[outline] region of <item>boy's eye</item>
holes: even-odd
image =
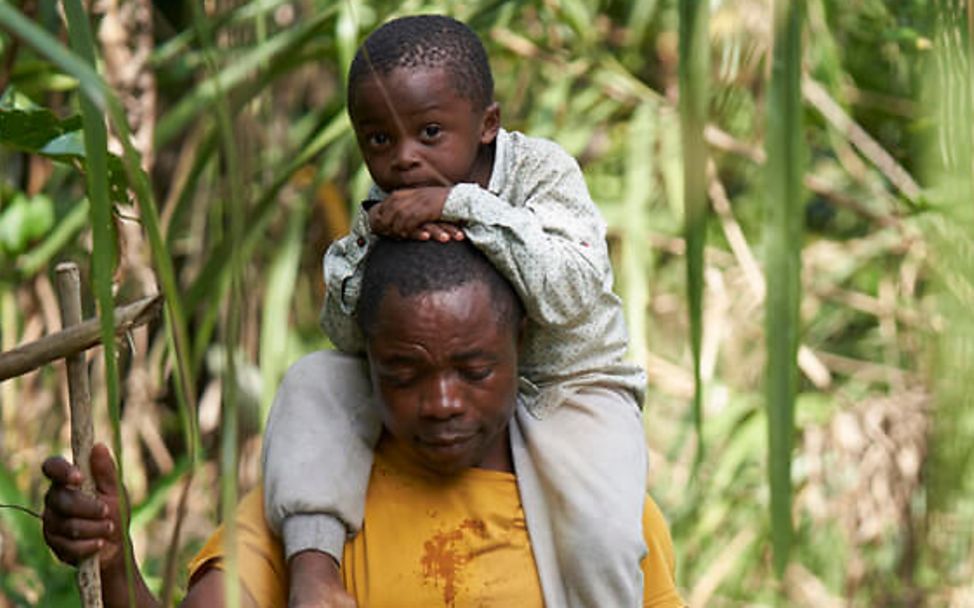
[[[381,147],[387,145],[390,141],[388,134],[379,132],[381,133],[374,133],[367,136],[367,141],[370,146],[375,147]]]
[[[440,125],[435,124],[431,124],[424,127],[422,133],[424,139],[430,140],[434,139],[441,134],[442,129],[441,129]]]

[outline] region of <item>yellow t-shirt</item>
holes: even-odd
[[[486,607],[517,606],[527,608],[544,606],[514,474],[472,468],[448,480],[430,473],[405,459],[393,441],[383,441],[378,448],[368,490],[362,531],[344,547],[342,573],[344,585],[361,608],[407,607]],[[260,608],[287,607],[287,569],[281,545],[265,525],[262,493],[255,489],[242,500],[237,512],[238,567],[242,584]],[[644,562],[644,606],[655,608],[676,608],[684,606],[675,589],[672,541],[661,513],[649,498],[644,511],[644,532],[650,552]],[[217,530],[189,565],[191,579],[208,567],[220,567],[222,551],[222,527]]]

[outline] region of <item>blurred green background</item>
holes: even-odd
[[[177,597],[186,580],[181,567],[219,520],[220,506],[257,483],[261,428],[281,373],[300,355],[329,345],[316,323],[323,292],[319,262],[328,243],[342,233],[369,183],[344,112],[344,71],[362,37],[391,15],[441,11],[470,23],[488,46],[505,127],[556,140],[577,158],[608,223],[618,293],[625,299],[633,358],[648,369],[649,387],[644,419],[651,452],[650,491],[668,515],[678,555],[678,583],[692,606],[974,606],[974,319],[973,2],[960,0],[812,0],[779,4],[779,11],[803,9],[789,29],[766,0],[604,0],[440,1],[210,0],[194,3],[111,0],[92,3],[79,21],[80,1],[0,0],[0,346],[5,351],[60,329],[52,272],[57,261],[74,260],[83,268],[87,317],[113,299],[122,304],[161,290],[167,294],[166,316],[114,343],[107,375],[101,349],[90,352],[98,439],[120,446],[133,509],[130,534],[153,585],[163,587],[168,552],[177,565]],[[0,384],[0,503],[41,509],[41,460],[69,450],[65,374],[57,363]],[[38,521],[19,509],[0,510],[0,606],[75,606],[72,573],[45,550]],[[794,531],[787,565],[778,577],[772,557],[771,497]],[[801,294],[765,327],[765,307],[790,280]],[[790,464],[790,495],[768,481],[769,464]],[[796,360],[766,346],[766,332],[789,336]],[[783,174],[804,188],[786,201],[773,195]],[[781,401],[765,397],[777,378],[792,387]],[[768,424],[768,409],[794,414],[794,423]],[[109,114],[108,146],[90,146]],[[687,273],[687,251],[701,253],[698,272]],[[81,60],[89,50],[97,56],[97,77]],[[707,221],[685,230],[684,214]],[[782,256],[801,264],[780,272]],[[85,179],[109,186],[100,195]],[[85,109],[83,91],[97,102]]]

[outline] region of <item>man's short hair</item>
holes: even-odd
[[[445,68],[458,95],[472,102],[477,109],[485,109],[493,100],[493,80],[486,52],[478,36],[465,24],[444,15],[417,15],[399,18],[386,23],[371,33],[357,51],[349,69],[348,86],[348,105],[352,108],[355,88],[359,81],[372,74],[385,75],[397,68]]]
[[[515,329],[524,315],[522,302],[509,282],[500,274],[483,253],[466,240],[443,243],[432,241],[398,240],[379,237],[367,256],[356,313],[356,320],[364,335],[369,336],[376,323],[382,300],[390,288],[395,288],[403,298],[422,294],[443,292],[471,283],[482,282],[490,289],[491,305],[499,321]]]

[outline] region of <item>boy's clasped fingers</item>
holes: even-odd
[[[402,238],[414,238],[422,225],[440,220],[449,188],[437,186],[410,188],[393,191],[383,202],[370,209],[369,216],[371,229],[377,234]]]
[[[462,229],[455,224],[444,222],[429,222],[420,225],[418,229],[411,234],[409,238],[417,240],[432,240],[445,243],[455,240],[463,240],[465,236]]]

